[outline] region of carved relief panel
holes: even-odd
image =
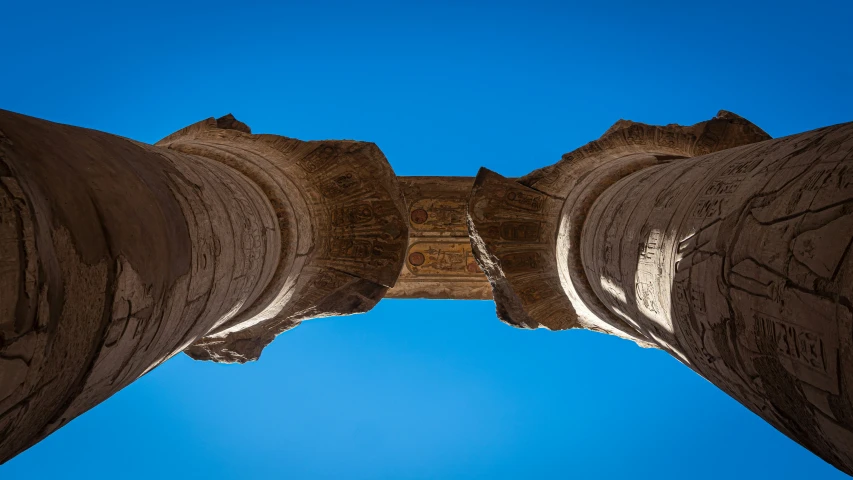
[[[387,292],[386,298],[430,298],[491,299],[491,289],[486,278],[474,258],[467,231],[466,220],[467,197],[473,183],[473,177],[398,177],[407,201],[410,235],[405,264],[396,286]]]

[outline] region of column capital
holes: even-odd
[[[524,328],[546,328],[554,330],[584,328],[608,333],[633,340],[643,346],[654,346],[629,325],[606,309],[592,291],[580,260],[579,241],[589,208],[602,192],[622,178],[639,170],[673,161],[770,139],[769,135],[749,121],[731,112],[721,111],[714,118],[691,126],[670,125],[656,126],[620,119],[598,139],[566,154],[555,164],[535,171],[517,180],[507,179],[487,169],[480,170],[469,198],[468,221],[475,255],[491,282],[499,316],[505,322]]]
[[[408,237],[405,201],[396,177],[386,158],[374,143],[344,140],[304,141],[277,135],[252,134],[250,128],[230,115],[218,119],[210,118],[191,125],[157,142],[156,146],[215,160],[243,173],[262,190],[275,209],[282,238],[279,262],[272,280],[263,295],[242,314],[221,325],[187,349],[186,353],[196,359],[241,363],[259,358],[262,349],[276,336],[309,318],[365,312],[374,306],[395,283],[402,268]]]

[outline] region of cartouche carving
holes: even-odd
[[[467,198],[474,180],[472,177],[398,177],[407,202],[410,238],[404,266],[396,285],[384,295],[389,298],[442,298],[465,299],[491,299],[491,293],[487,279],[474,259],[466,225],[466,214]]]

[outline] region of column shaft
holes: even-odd
[[[612,185],[596,199],[584,224],[580,248],[584,272],[598,299],[615,315],[634,327],[642,337],[660,346],[792,438],[848,473],[853,472],[853,254],[849,251],[853,236],[853,124],[845,124],[689,159],[677,160],[633,173]]]
[[[280,236],[274,209],[259,188],[239,172],[209,159],[148,146],[105,133],[61,125],[0,110],[0,463],[89,409],[253,304],[270,280],[278,263]]]

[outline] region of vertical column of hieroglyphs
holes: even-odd
[[[255,302],[268,283],[278,262],[280,237],[273,208],[258,187],[236,171],[205,158],[172,153],[95,131],[61,125],[0,111],[0,342],[0,461],[4,461],[119,390],[212,329],[227,322]]]
[[[853,124],[846,124],[655,167],[634,174],[611,186],[595,201],[584,227],[581,249],[585,271],[596,294],[610,310],[629,320],[638,330],[791,437],[843,470],[853,473],[853,255],[850,250],[853,239]],[[610,219],[623,216],[626,221],[615,227]]]

